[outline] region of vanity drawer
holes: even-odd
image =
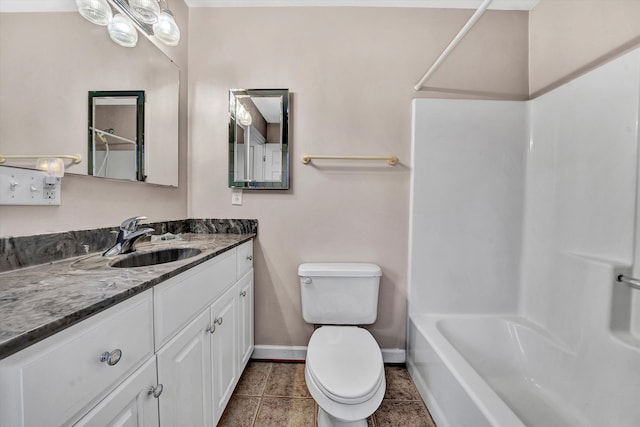
[[[147,291],[83,321],[0,362],[0,426],[23,426],[63,425],[73,421],[89,409],[153,354],[153,308],[151,291]],[[113,354],[111,360],[101,361],[101,355],[106,352]],[[121,357],[116,362],[116,350],[121,350]]]
[[[235,282],[236,272],[236,249],[234,248],[207,261],[154,287],[154,320],[155,346],[156,350],[160,349],[163,345],[199,313],[208,306],[230,286]]]
[[[236,280],[238,280],[244,276],[253,266],[253,241],[251,240],[237,247],[237,273]]]

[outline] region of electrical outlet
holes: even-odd
[[[59,177],[45,176],[43,183],[43,199],[54,200],[57,198],[58,190],[60,185],[60,181],[61,181]]]
[[[43,195],[44,199],[55,199],[57,194],[56,188],[48,189],[45,188]]]
[[[232,205],[242,205],[242,189],[240,188],[232,188],[232,196],[231,201]]]

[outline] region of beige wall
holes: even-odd
[[[414,93],[412,87],[471,15],[469,10],[350,8],[222,8],[190,9],[189,91],[190,117],[190,215],[196,217],[234,217],[259,219],[259,233],[255,247],[256,317],[256,344],[306,345],[313,328],[302,321],[296,269],[301,262],[362,261],[378,263],[383,271],[378,320],[371,330],[384,348],[404,348],[406,305],[411,119],[411,99],[416,96],[468,96],[527,98],[527,12],[488,12],[428,84],[447,91]],[[232,206],[227,180],[227,91],[231,88],[289,88],[291,92],[291,189],[287,191],[244,191],[244,206]],[[401,163],[393,168],[382,163],[331,163],[326,161],[303,165],[300,160],[304,153],[360,155],[396,154]]]
[[[541,0],[530,13],[530,93],[535,97],[592,69],[631,48],[640,46],[640,0]]]
[[[179,159],[180,165],[179,188],[171,188],[133,182],[125,182],[68,174],[62,179],[61,205],[56,207],[42,206],[0,206],[0,236],[16,236],[118,225],[124,218],[136,215],[146,215],[152,220],[159,220],[183,218],[187,215],[187,95],[186,89],[181,92],[180,103]],[[180,46],[173,48],[163,48],[181,69],[180,78],[182,88],[187,88],[187,79],[188,9],[182,0],[173,0],[171,6],[182,32],[182,40]],[[72,49],[59,46],[60,54],[65,57],[69,64],[84,60],[83,56]],[[32,79],[42,79],[46,69],[25,69],[24,88],[28,88]],[[50,85],[65,85],[65,79],[77,78],[71,74],[61,73],[51,79]],[[70,137],[66,132],[52,132],[49,137],[51,142]],[[105,28],[87,23],[87,31],[98,31],[108,38]],[[10,66],[3,58],[0,49],[0,73],[7,73]],[[64,117],[65,109],[59,108],[61,114],[60,125],[68,127],[69,121]],[[38,29],[37,25],[28,27],[23,30],[32,33]],[[83,112],[86,112],[86,91],[82,97]],[[12,18],[11,14],[0,14],[0,26],[3,19]],[[81,130],[77,137],[86,142],[86,134]],[[61,19],[68,13],[50,14]],[[5,139],[0,141],[0,153],[4,144],[10,143]],[[32,102],[38,102],[37,94],[29,97]],[[17,33],[15,39],[26,35]],[[82,37],[82,34],[76,34],[72,37]],[[87,167],[85,162],[78,166]],[[46,34],[39,37],[47,38]]]

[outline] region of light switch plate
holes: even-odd
[[[0,166],[0,205],[61,205],[61,182],[60,178],[50,177],[44,172],[36,170],[27,169],[5,166]]]
[[[242,190],[241,188],[232,188],[232,196],[231,201],[232,205],[242,205],[242,199],[243,195]]]

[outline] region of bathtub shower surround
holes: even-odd
[[[529,102],[449,100],[414,100],[414,166],[412,183],[408,366],[438,426],[546,427],[605,426],[636,427],[640,422],[640,411],[635,393],[640,387],[640,292],[616,281],[618,274],[631,275],[639,244],[636,235],[640,214],[636,205],[638,198],[640,79],[640,49],[627,54],[547,94]]]

